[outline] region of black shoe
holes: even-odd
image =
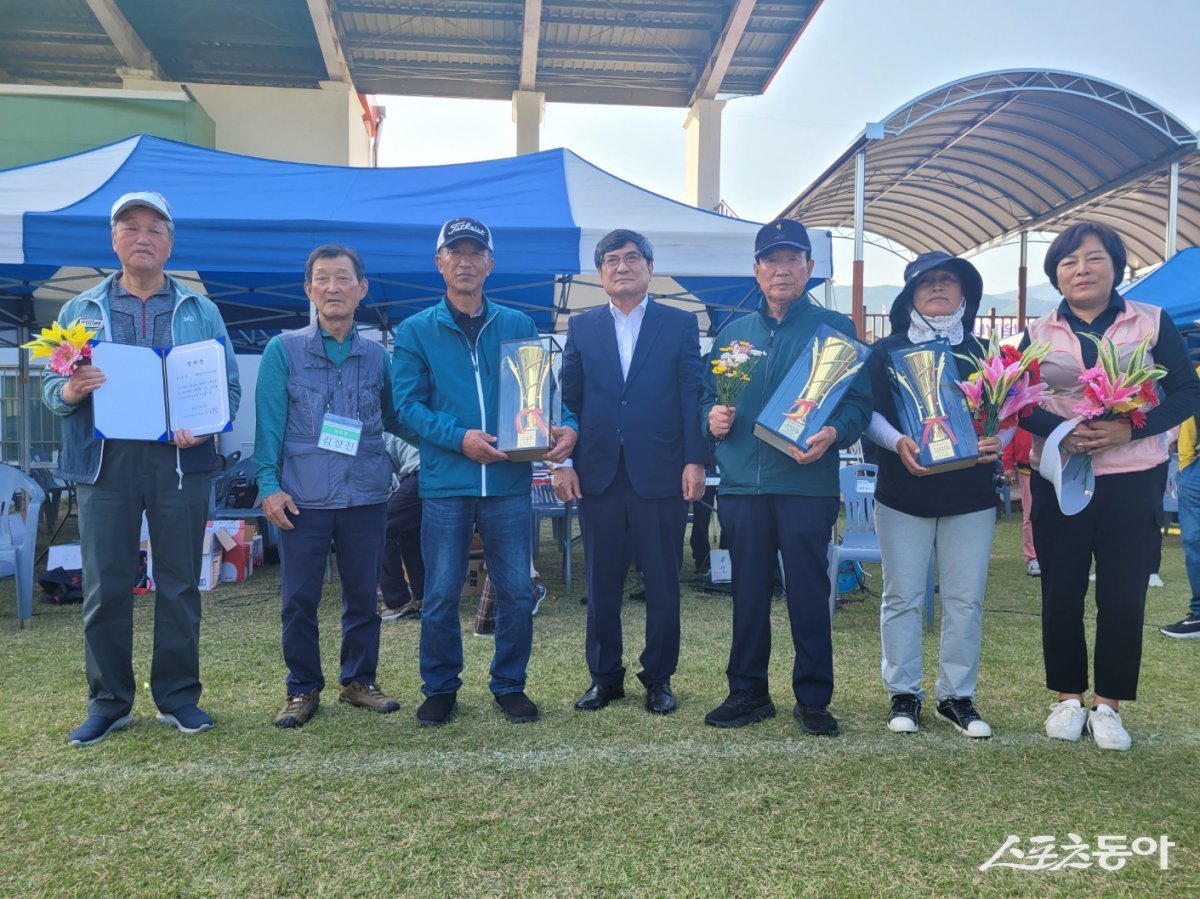
[[[1200,616],[1190,614],[1177,623],[1160,628],[1160,633],[1166,636],[1174,638],[1200,638]]]
[[[731,692],[725,701],[706,715],[704,720],[707,725],[724,728],[738,728],[767,719],[775,717],[776,710],[768,691],[756,692],[736,690]]]
[[[613,701],[624,698],[625,692],[622,684],[613,684],[609,685],[593,683],[578,700],[575,705],[576,710],[595,711],[603,708]]]
[[[916,733],[919,729],[919,724],[921,708],[921,700],[914,694],[903,693],[893,695],[887,723],[889,730],[895,733]]]
[[[677,702],[668,682],[651,684],[647,686],[645,704],[646,710],[654,714],[665,715],[677,710]]]
[[[500,707],[508,721],[515,723],[528,723],[537,721],[539,717],[539,710],[535,703],[530,700],[524,692],[515,692],[495,696],[495,702]]]
[[[800,722],[804,733],[810,735],[835,737],[840,735],[840,727],[836,719],[828,710],[827,706],[803,706],[797,703],[793,711],[793,717]]]
[[[419,726],[432,727],[445,725],[457,708],[456,692],[436,694],[426,698],[416,711],[416,720]]]
[[[992,734],[991,728],[982,718],[975,709],[971,697],[954,697],[939,702],[937,708],[937,714],[952,725],[966,736],[974,738],[990,738]]]

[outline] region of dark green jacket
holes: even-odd
[[[838,496],[839,455],[832,446],[818,461],[803,465],[753,435],[754,422],[761,409],[811,341],[818,324],[825,323],[850,336],[857,336],[848,316],[819,306],[806,296],[791,303],[781,323],[768,316],[765,298],[757,311],[730,322],[717,335],[706,366],[705,389],[701,410],[703,427],[707,430],[708,414],[717,401],[711,363],[732,340],[746,341],[765,353],[736,402],[736,416],[730,433],[716,444],[716,460],[720,470],[719,494]],[[837,449],[848,447],[858,440],[870,419],[873,404],[868,373],[864,365],[828,421],[838,433]]]

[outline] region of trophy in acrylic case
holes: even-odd
[[[973,466],[979,457],[973,420],[966,399],[955,383],[960,379],[957,365],[949,344],[938,340],[890,351],[890,367],[893,374],[895,399],[902,431],[918,445],[920,464],[935,473]]]
[[[500,347],[500,368],[499,420],[497,428],[497,449],[507,454],[512,461],[541,461],[551,446],[551,428],[558,425],[561,412],[561,398],[558,382],[560,356],[554,340],[550,336],[502,341]]]
[[[809,439],[824,426],[866,360],[870,350],[858,341],[823,323],[817,328],[814,338],[763,408],[755,422],[754,434],[786,454],[793,445],[807,452]]]

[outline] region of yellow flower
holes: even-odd
[[[713,374],[724,374],[727,370],[726,366],[718,362],[713,362]]]
[[[41,329],[40,336],[21,346],[31,351],[31,358],[50,357],[56,348],[65,343],[76,349],[80,349],[95,336],[95,331],[89,331],[80,321],[76,320],[64,329],[57,321],[52,322],[50,327]]]

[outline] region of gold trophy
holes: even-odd
[[[810,413],[819,407],[835,386],[854,375],[862,366],[855,343],[843,338],[829,337],[813,355],[808,379],[801,394],[784,415],[784,421],[778,429],[780,434],[795,442],[799,441]]]
[[[946,359],[945,354],[926,349],[909,353],[904,356],[909,372],[895,372],[898,382],[911,398],[923,431],[919,441],[921,449],[928,449],[931,460],[937,462],[953,458],[958,441],[949,425],[946,411],[943,405],[940,391]]]
[[[517,362],[510,354],[504,358],[519,387],[521,406],[515,417],[516,445],[518,449],[534,448],[548,445],[549,433],[544,405],[545,385],[551,371],[551,354],[544,346],[534,344],[516,347]]]

